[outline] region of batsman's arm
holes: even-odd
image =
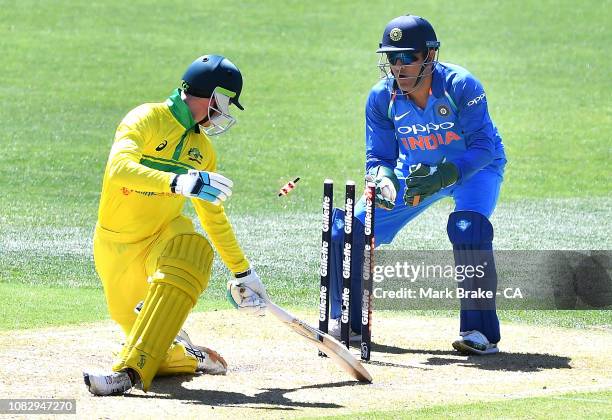
[[[242,249],[239,244],[232,226],[228,218],[222,205],[216,205],[210,202],[196,199],[191,199],[192,202],[202,226],[224,263],[232,273],[236,274],[244,272],[249,269],[250,265],[244,254]],[[211,172],[216,172],[217,161],[215,152],[211,149],[208,162],[206,166],[205,170]]]
[[[202,226],[224,263],[232,273],[236,274],[244,272],[249,269],[250,265],[241,248],[236,237],[232,226],[226,214],[222,205],[215,205],[209,202],[193,199],[192,202]]]
[[[153,169],[141,164],[142,152],[146,140],[156,129],[154,119],[150,117],[145,107],[141,106],[131,111],[118,126],[107,164],[105,177],[108,181],[130,189],[152,192],[170,192],[170,183],[175,174]]]

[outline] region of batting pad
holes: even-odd
[[[202,236],[196,233],[179,235],[170,240],[158,260],[157,269],[149,280],[150,284],[143,307],[138,316],[120,356],[119,360],[112,368],[116,371],[127,368],[132,368],[139,374],[144,391],[148,390],[152,380],[167,355],[168,350],[190,311],[195,304],[198,297],[207,286],[210,275],[213,257],[213,252],[209,242]]]

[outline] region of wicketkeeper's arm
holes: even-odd
[[[494,126],[489,114],[484,89],[479,81],[470,75],[463,80],[457,82],[453,93],[458,99],[458,114],[459,122],[466,140],[466,150],[461,157],[450,160],[458,169],[458,184],[469,178],[479,170],[490,164],[494,160],[495,146]]]

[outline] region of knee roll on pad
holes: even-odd
[[[338,242],[343,243],[344,237],[344,210],[338,208],[334,208],[332,214],[332,242]],[[353,241],[356,247],[363,246],[364,242],[364,226],[362,222],[357,217],[353,217]]]
[[[450,241],[453,245],[454,249],[491,249],[491,245],[493,240],[493,227],[489,220],[485,216],[480,213],[472,211],[458,211],[450,214],[447,226],[447,233]]]
[[[213,250],[207,239],[196,233],[178,235],[170,240],[158,259],[157,268],[151,279],[151,283],[164,283],[172,285],[182,290],[192,298],[194,306],[198,297],[207,286],[210,276],[213,257]]]

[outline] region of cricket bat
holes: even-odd
[[[320,330],[312,327],[272,302],[267,300],[267,310],[278,319],[294,331],[306,339],[314,344],[324,353],[341,367],[354,378],[361,382],[372,383],[372,377],[369,372],[365,369],[358,359],[353,356],[347,348],[329,334],[324,333]]]

